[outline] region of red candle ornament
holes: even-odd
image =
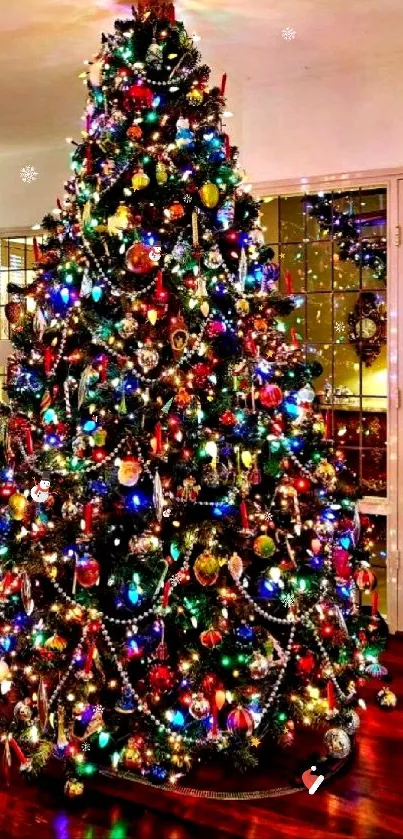
[[[329,409],[326,411],[325,418],[325,439],[328,440],[332,439],[332,413]]]
[[[33,245],[34,261],[35,263],[39,262],[40,258],[40,251],[36,237],[34,237],[33,240]]]
[[[93,509],[92,502],[87,502],[84,506],[84,535],[90,535],[92,531],[93,513]]]
[[[220,94],[223,98],[225,95],[227,80],[227,73],[224,73],[222,77],[220,90]]]
[[[227,161],[228,160],[230,159],[231,155],[231,151],[230,140],[229,135],[225,133],[223,136],[224,140],[224,148]]]
[[[333,683],[330,679],[327,684],[327,699],[329,710],[334,710],[336,707],[336,697],[335,688]]]
[[[88,652],[86,663],[84,668],[84,672],[88,674],[91,671],[96,647],[95,648],[95,643],[91,643]]]
[[[106,356],[102,355],[100,359],[99,376],[100,374],[100,383],[105,383],[107,380],[107,372],[108,360]]]
[[[285,282],[286,292],[289,296],[290,295],[294,294],[293,283],[292,276],[290,271],[286,271],[285,276]]]
[[[155,453],[157,454],[161,454],[162,452],[162,427],[160,422],[158,422],[155,427]]]
[[[32,435],[30,427],[25,428],[25,446],[26,452],[29,456],[33,454],[34,453]]]
[[[9,740],[9,744],[18,761],[21,767],[28,763],[28,759],[16,741],[12,736]]]
[[[377,617],[378,615],[379,594],[378,591],[373,591],[371,599],[371,611],[372,617]]]
[[[47,376],[50,372],[52,367],[53,361],[53,356],[52,349],[48,346],[47,345],[44,349],[44,353],[43,357],[44,361],[44,371]]]
[[[249,522],[246,502],[244,500],[240,505],[240,513],[242,528],[244,530],[249,530]]]
[[[162,608],[167,608],[171,591],[171,585],[170,581],[166,581],[164,585],[162,599]]]
[[[297,335],[296,329],[295,328],[291,328],[290,332],[291,336],[291,340],[294,347],[299,347],[299,341]]]

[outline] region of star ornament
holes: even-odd
[[[251,742],[252,747],[257,748],[260,746],[261,742],[260,738],[256,737],[252,737],[250,742]]]

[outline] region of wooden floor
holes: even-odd
[[[252,802],[208,801],[165,795],[156,789],[135,792],[139,803],[109,799],[105,795],[93,794],[85,801],[74,805],[54,796],[49,790],[16,784],[10,790],[0,790],[0,839],[133,839],[224,839],[230,835],[248,839],[386,839],[396,839],[403,836],[403,639],[393,638],[384,659],[393,676],[392,688],[399,698],[398,708],[392,713],[383,712],[371,701],[365,716],[355,753],[349,768],[312,796],[305,790],[289,796]],[[151,799],[160,803],[165,812],[159,814],[148,807]],[[379,685],[374,682],[367,695],[374,697]]]

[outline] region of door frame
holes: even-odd
[[[387,361],[388,365],[387,424],[387,498],[364,496],[358,504],[361,513],[387,516],[387,561],[386,574],[387,596],[387,618],[390,632],[403,631],[403,573],[399,573],[400,557],[403,553],[403,490],[399,506],[399,481],[403,489],[403,437],[398,428],[403,428],[403,364],[398,361],[399,357],[403,360],[403,328],[399,330],[399,321],[403,323],[403,293],[399,293],[399,286],[403,281],[403,249],[401,245],[403,218],[403,166],[399,169],[384,169],[308,177],[292,180],[270,181],[253,184],[252,192],[255,197],[262,198],[268,195],[293,195],[306,192],[338,190],[362,187],[384,187],[387,191],[387,256],[388,260],[387,289]]]

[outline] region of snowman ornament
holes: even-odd
[[[43,474],[38,484],[35,485],[31,490],[31,497],[35,503],[42,503],[47,501],[49,496],[50,482],[48,473],[43,473]]]

